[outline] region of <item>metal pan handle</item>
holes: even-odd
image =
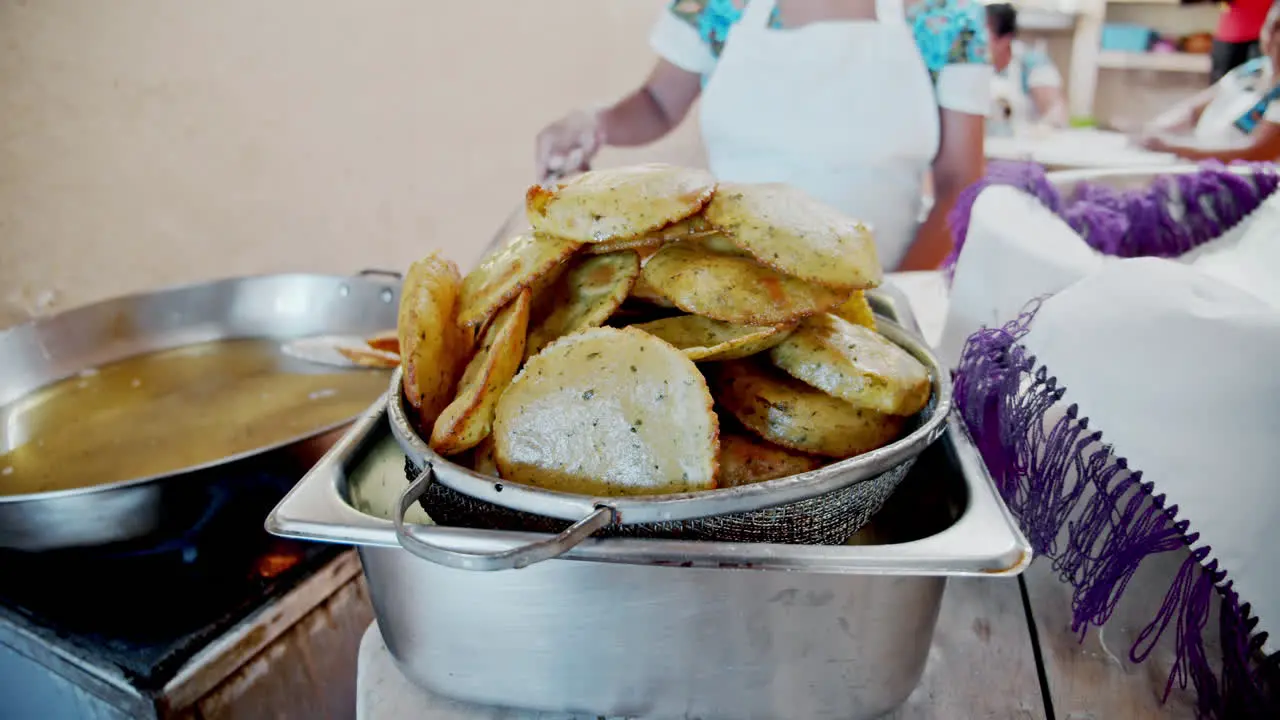
[[[426,543],[409,533],[405,525],[405,514],[425,493],[435,479],[433,467],[428,463],[425,470],[402,492],[394,519],[396,539],[403,548],[416,556],[434,563],[458,569],[478,571],[517,569],[562,555],[614,520],[614,512],[609,506],[599,506],[589,515],[552,538],[495,553],[478,553],[454,551]]]
[[[396,271],[373,268],[367,268],[359,271],[356,276],[363,277],[385,277],[398,282],[403,280],[402,273]]]

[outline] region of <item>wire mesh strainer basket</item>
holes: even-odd
[[[910,421],[906,436],[884,447],[806,473],[739,487],[688,493],[649,496],[595,497],[550,491],[481,475],[432,452],[409,417],[401,390],[401,372],[393,373],[388,398],[388,416],[393,434],[407,456],[405,471],[411,483],[402,495],[396,521],[398,539],[407,550],[439,564],[475,570],[520,567],[562,554],[591,535],[816,545],[843,544],[877,512],[907,474],[918,455],[942,435],[952,402],[950,378],[921,339],[886,319],[878,318],[880,332],[922,362],[930,372],[933,390],[928,405]],[[555,535],[502,553],[490,554],[459,552],[428,545],[404,531],[404,513],[417,502],[440,525],[488,529],[550,533]]]

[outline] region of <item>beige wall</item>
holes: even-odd
[[[284,270],[349,271],[372,266],[399,268],[434,247],[466,266],[512,211],[532,176],[533,135],[544,123],[575,106],[611,98],[635,85],[653,60],[645,41],[661,0],[555,0],[445,3],[419,0],[111,0],[0,0],[0,326],[41,304],[56,309],[140,289],[213,277]],[[694,124],[688,122],[675,137],[650,150],[608,153],[602,164],[652,158],[701,162]]]

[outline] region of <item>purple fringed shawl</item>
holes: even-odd
[[[991,162],[986,176],[962,192],[949,216],[954,246],[944,266],[952,271],[967,235],[972,207],[981,191],[992,185],[1010,185],[1031,194],[1061,218],[1093,248],[1104,254],[1121,257],[1176,257],[1223,234],[1258,207],[1280,184],[1280,172],[1273,163],[1232,165],[1251,169],[1251,174],[1240,174],[1217,162],[1202,163],[1200,172],[1162,176],[1149,188],[1120,190],[1102,184],[1082,183],[1065,199],[1049,181],[1042,166],[1033,163]]]
[[[1057,408],[1067,390],[1020,344],[1035,316],[1038,301],[1021,317],[1001,328],[980,330],[968,339],[956,372],[955,402],[1002,494],[1038,554],[1050,559],[1059,578],[1073,587],[1073,629],[1080,634],[1107,621],[1144,558],[1186,546],[1192,552],[1175,577],[1161,607],[1129,652],[1134,663],[1144,661],[1165,631],[1174,631],[1176,659],[1165,688],[1194,686],[1200,717],[1223,719],[1280,718],[1280,653],[1262,657],[1265,634],[1252,632],[1257,623],[1216,561],[1204,562],[1212,552],[1161,494],[1108,445],[1075,405]],[[981,189],[992,184],[1011,184],[1039,198],[1100,252],[1121,257],[1150,256],[1175,257],[1222,234],[1259,206],[1280,184],[1274,165],[1257,166],[1252,177],[1236,175],[1219,164],[1206,165],[1196,174],[1163,177],[1146,190],[1120,191],[1096,185],[1081,186],[1065,201],[1037,166],[1006,164],[992,167],[987,178],[964,193],[951,217],[957,245],[950,268],[966,234],[971,207]],[[1218,619],[1222,658],[1210,660],[1204,638],[1214,592],[1222,599]]]

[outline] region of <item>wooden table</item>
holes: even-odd
[[[892,720],[954,720],[1013,719],[1083,720],[1193,718],[1193,698],[1186,691],[1176,691],[1165,706],[1159,703],[1167,675],[1169,653],[1159,654],[1138,668],[1126,660],[1131,639],[1159,604],[1171,564],[1182,560],[1171,552],[1163,565],[1130,583],[1127,598],[1101,637],[1094,631],[1081,643],[1070,629],[1071,589],[1054,579],[1046,559],[1038,559],[1021,578],[953,578],[948,582],[924,676],[904,705],[888,717]],[[571,720],[568,716],[520,713],[457,703],[434,696],[411,684],[395,667],[375,625],[366,634],[360,649],[357,707],[357,720]],[[946,288],[939,273],[904,273],[888,278],[910,298],[925,338],[937,343],[946,314]]]

